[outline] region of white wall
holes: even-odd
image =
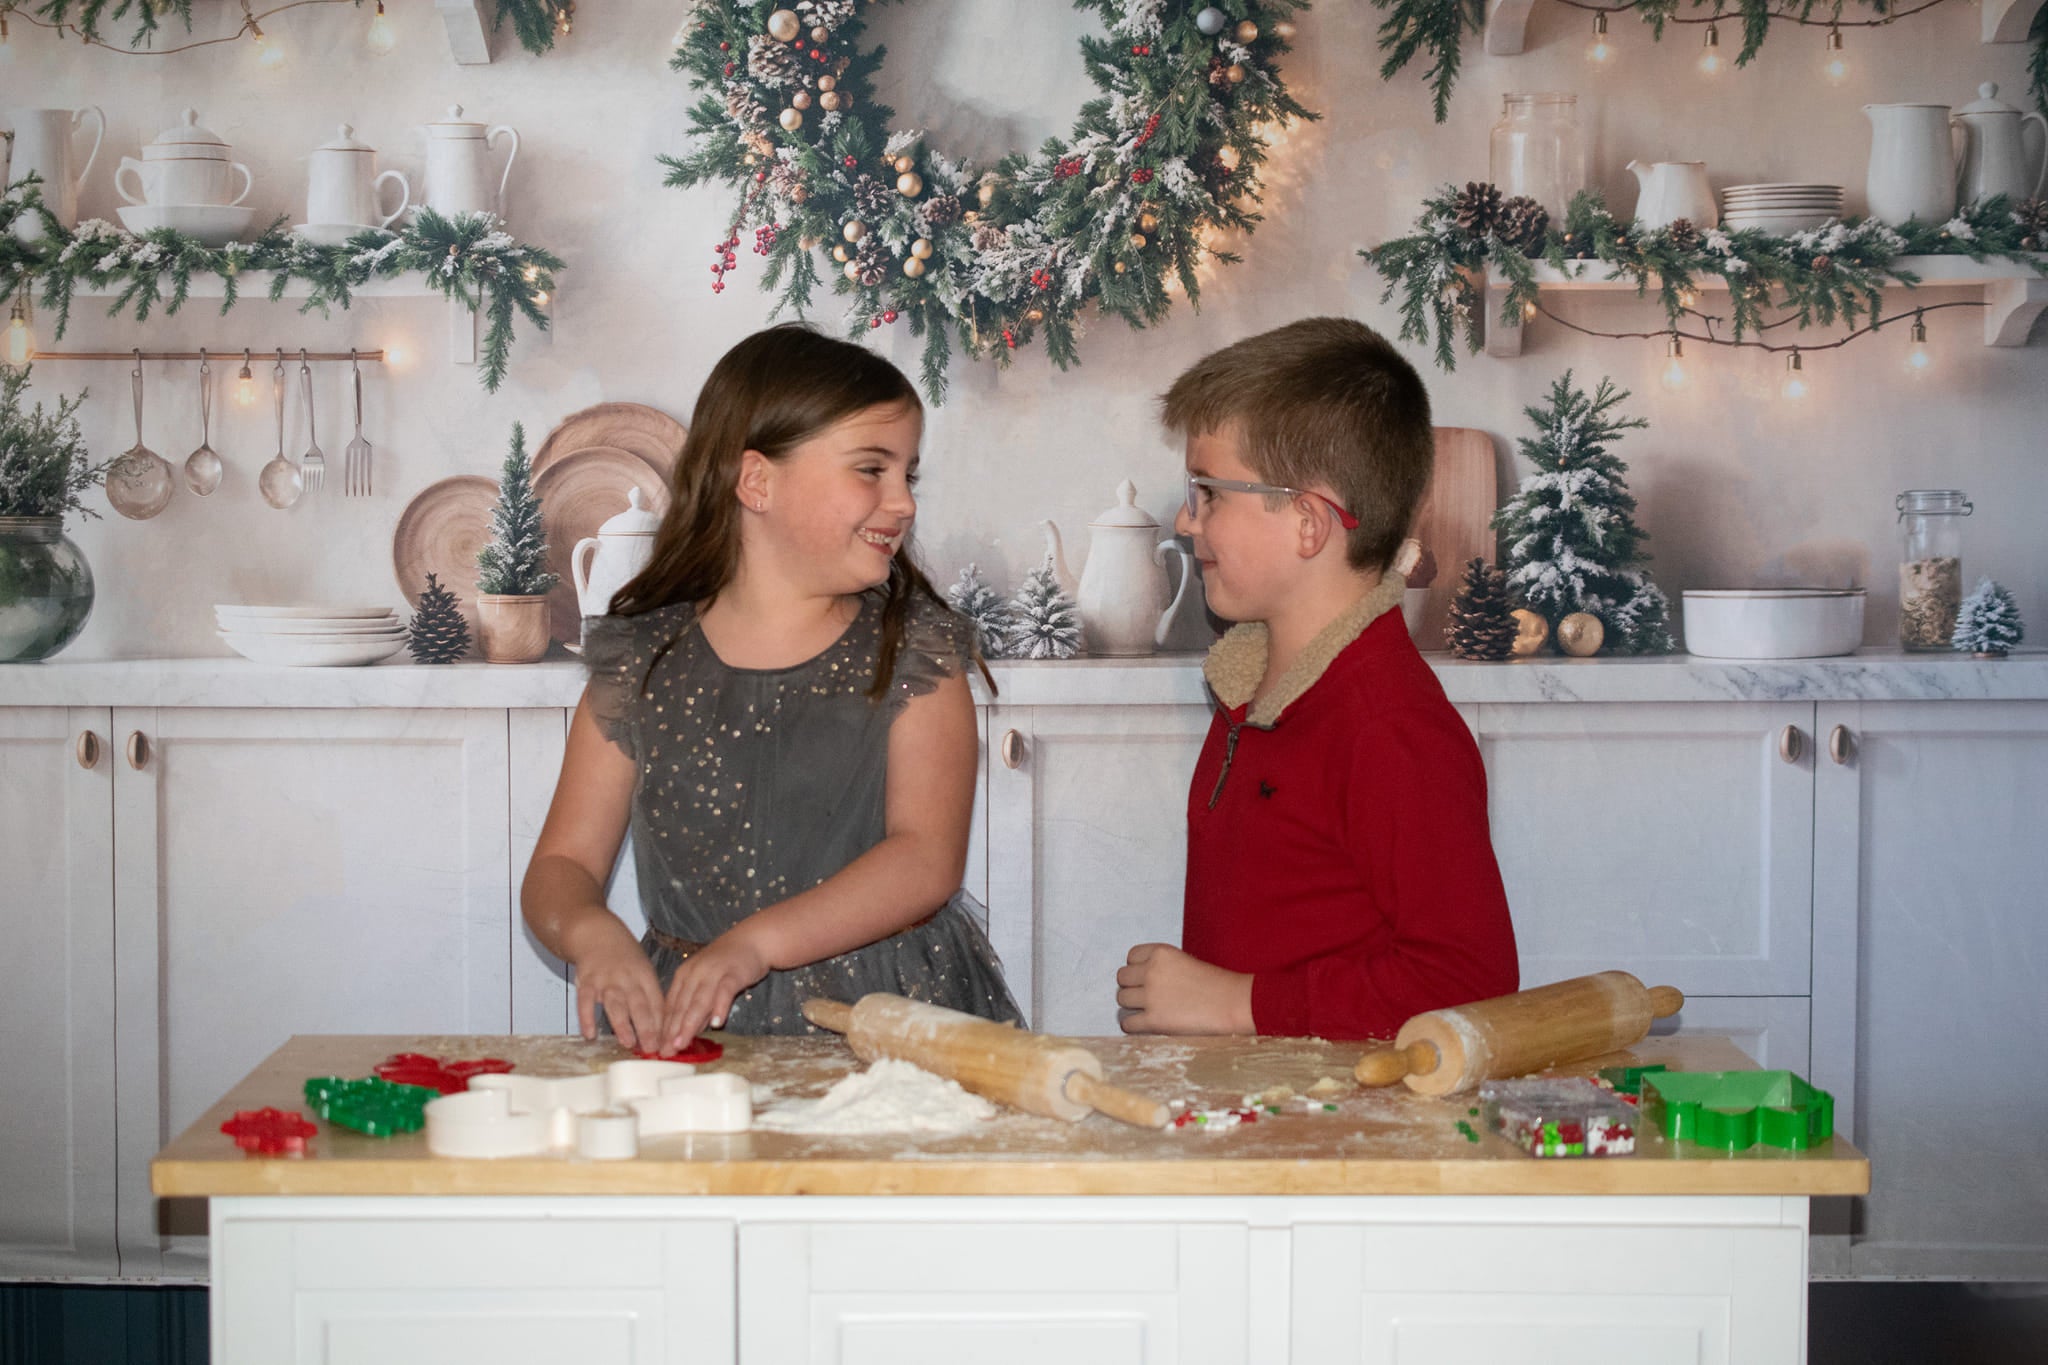
[[[388,165],[418,176],[426,122],[457,100],[475,117],[516,124],[525,142],[508,198],[513,230],[567,258],[550,341],[524,341],[497,396],[445,361],[447,313],[438,301],[395,301],[301,319],[290,305],[245,302],[225,318],[206,302],[140,327],[82,301],[61,344],[38,317],[44,347],[400,346],[409,356],[366,382],[367,433],[378,451],[375,498],[314,497],[288,514],[264,506],[252,480],[275,446],[266,382],[254,409],[228,408],[213,440],[231,464],[227,484],[210,500],[181,494],[154,522],[101,521],[74,530],[99,576],[100,602],[74,657],[213,653],[208,605],[233,600],[397,598],[390,535],[408,498],[449,473],[494,471],[515,417],[537,438],[562,415],[602,399],[648,402],[687,418],[699,379],[727,345],[767,320],[749,252],[723,295],[710,294],[708,268],[733,200],[724,190],[664,190],[654,156],[680,147],[692,90],[665,62],[683,4],[609,0],[580,7],[573,36],[538,60],[501,34],[490,67],[453,66],[432,7],[405,0],[388,5],[402,43],[379,59],[360,42],[367,15],[347,7],[295,9],[271,24],[293,55],[281,71],[258,70],[247,42],[154,59],[82,49],[16,19],[0,105],[102,105],[111,132],[82,196],[83,213],[113,216],[112,166],[192,104],[254,170],[266,210],[302,210],[306,153],[348,118]],[[1785,28],[1747,72],[1696,73],[1697,29],[1655,45],[1626,15],[1613,22],[1620,57],[1604,72],[1585,64],[1586,13],[1539,4],[1522,57],[1490,58],[1473,42],[1447,125],[1434,125],[1419,74],[1380,84],[1372,7],[1326,0],[1304,18],[1287,77],[1323,121],[1291,132],[1270,174],[1266,225],[1244,245],[1248,263],[1212,274],[1200,315],[1184,308],[1148,334],[1108,321],[1083,340],[1083,367],[1063,376],[1032,349],[1008,372],[956,363],[952,400],[929,419],[921,535],[929,566],[943,578],[974,557],[1012,581],[1036,560],[1040,517],[1060,520],[1078,565],[1087,523],[1128,475],[1155,516],[1168,520],[1178,457],[1153,427],[1153,399],[1181,368],[1214,346],[1311,312],[1345,311],[1391,332],[1396,320],[1355,250],[1406,230],[1429,187],[1487,176],[1487,134],[1505,90],[1578,89],[1596,183],[1620,211],[1634,203],[1629,158],[1705,159],[1718,183],[1801,178],[1844,182],[1857,211],[1868,148],[1864,101],[1968,102],[1985,78],[2024,101],[2024,46],[1981,46],[1975,7],[1955,4],[1847,38],[1854,74],[1842,90],[1820,81],[1821,31]],[[1870,585],[1869,642],[1895,639],[1895,490],[1960,486],[1975,500],[1964,569],[2011,585],[2037,635],[2048,635],[2047,348],[1986,350],[1974,309],[1929,317],[1940,369],[1918,386],[1903,381],[1904,329],[1810,359],[1814,395],[1796,408],[1775,397],[1782,360],[1721,350],[1696,356],[1694,384],[1676,396],[1660,388],[1661,345],[1580,338],[1539,324],[1520,360],[1467,359],[1451,377],[1427,369],[1440,421],[1494,432],[1507,488],[1523,409],[1567,366],[1589,381],[1610,373],[1653,426],[1622,445],[1665,589],[1835,578]],[[891,46],[885,91],[901,125],[947,130],[951,150],[991,154],[1062,129],[1087,91],[1073,48],[1089,19],[1056,0],[884,6],[870,32]],[[87,434],[107,454],[132,443],[124,366],[45,363],[35,375],[41,394],[91,384]],[[199,439],[193,366],[151,365],[146,440],[179,460]],[[1561,302],[1568,315],[1615,331],[1660,325],[1653,302]],[[320,438],[338,476],[344,375],[327,370]],[[225,31],[233,6],[201,0],[200,37]],[[878,341],[915,374],[916,344],[901,328]],[[296,455],[306,438],[294,397],[287,443]]]

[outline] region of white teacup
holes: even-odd
[[[132,205],[167,206],[238,206],[250,192],[254,181],[246,165],[213,158],[167,158],[144,161],[123,157],[113,180],[123,201]],[[237,173],[241,179],[240,191],[230,196]]]

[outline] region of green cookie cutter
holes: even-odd
[[[1806,1150],[1833,1137],[1833,1096],[1787,1070],[1649,1074],[1642,1077],[1641,1108],[1646,1117],[1658,1124],[1666,1138],[1731,1152],[1744,1150],[1758,1143],[1787,1150]]]
[[[1658,1063],[1645,1065],[1602,1068],[1597,1075],[1609,1083],[1617,1093],[1639,1097],[1642,1079],[1647,1075],[1668,1072],[1667,1064]]]
[[[394,1083],[375,1077],[356,1079],[317,1076],[306,1081],[302,1090],[308,1105],[325,1121],[377,1138],[419,1130],[424,1124],[424,1105],[438,1094],[430,1088]]]

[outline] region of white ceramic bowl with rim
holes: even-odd
[[[1862,589],[1783,588],[1779,589],[1693,590],[1683,591],[1683,635],[1686,651],[1696,657],[1744,660],[1768,660],[1828,657],[1852,654],[1861,644],[1866,592]]]
[[[276,665],[306,667],[363,666],[379,662],[404,647],[403,631],[386,636],[358,637],[281,636],[253,635],[222,631],[220,637],[235,652],[255,662]]]

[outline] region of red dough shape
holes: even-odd
[[[723,1057],[723,1044],[699,1035],[688,1045],[673,1056],[664,1058],[654,1051],[635,1049],[635,1055],[642,1059],[664,1060],[695,1064],[713,1062]]]
[[[510,1073],[514,1068],[510,1062],[494,1058],[477,1058],[446,1062],[429,1055],[408,1052],[395,1054],[373,1068],[378,1077],[390,1082],[434,1089],[444,1095],[465,1091],[470,1078],[475,1075]]]
[[[233,1139],[238,1148],[260,1155],[303,1154],[308,1140],[317,1133],[317,1127],[296,1110],[285,1111],[267,1107],[252,1111],[239,1111],[229,1120],[222,1123],[221,1131]]]

